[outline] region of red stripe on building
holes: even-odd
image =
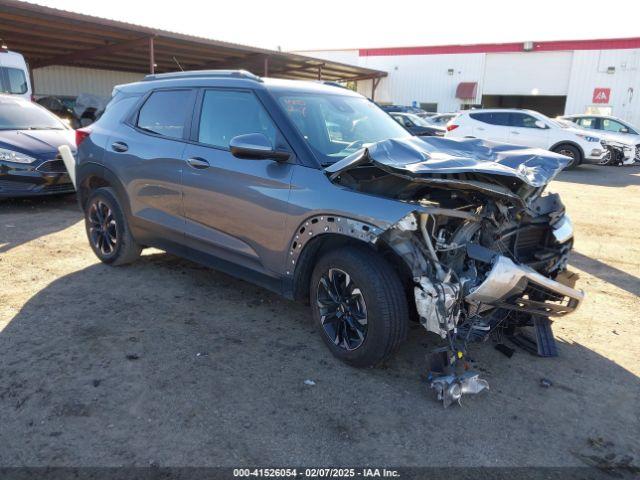
[[[359,49],[359,56],[389,56],[412,55],[457,54],[524,52],[524,42],[479,44],[465,45],[459,45],[403,47]],[[629,49],[640,48],[640,37],[633,38],[555,41],[533,42],[533,51],[556,51],[579,50],[596,50]]]

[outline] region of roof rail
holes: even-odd
[[[258,76],[246,70],[195,70],[191,71],[186,71],[155,74],[146,75],[142,81],[147,81],[169,79],[209,78],[213,77],[218,78],[242,78],[252,80],[258,82],[263,82],[263,80]]]
[[[322,81],[322,80],[319,82],[325,85],[337,87],[342,88],[349,89],[346,85],[338,83],[339,82],[333,81]]]

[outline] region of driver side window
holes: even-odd
[[[613,132],[617,133],[626,130],[625,126],[622,124],[616,121],[608,119],[607,120],[606,118],[602,120],[602,129],[606,131]]]
[[[276,128],[271,119],[252,92],[225,90],[208,90],[204,93],[198,133],[198,142],[220,148],[228,149],[230,140],[239,135],[255,133],[263,133],[271,142],[276,147]]]
[[[512,113],[511,115],[510,122],[511,126],[515,127],[524,128],[538,128],[536,125],[536,118],[526,114],[520,113]]]

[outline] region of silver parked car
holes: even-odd
[[[619,137],[622,142],[632,142],[635,146],[635,161],[640,163],[640,129],[628,122],[619,118],[611,116],[587,114],[578,114],[574,115],[567,115],[558,117],[570,121],[585,129],[596,130],[611,137]]]

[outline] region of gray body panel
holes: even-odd
[[[154,79],[117,87],[114,98],[102,118],[92,126],[91,136],[80,145],[78,156],[78,181],[103,169],[101,175],[109,179],[122,203],[135,238],[141,244],[165,249],[261,283],[260,277],[273,289],[288,293],[299,253],[290,251],[306,222],[314,222],[315,228],[306,230],[304,234],[315,237],[327,233],[341,234],[366,241],[376,241],[372,232],[382,232],[413,211],[422,210],[418,204],[356,191],[333,182],[314,156],[305,140],[292,125],[272,94],[292,91],[354,96],[359,95],[346,89],[309,82],[270,80],[264,82],[243,78],[202,78]],[[155,89],[193,88],[194,118],[200,96],[195,92],[212,87],[252,90],[266,109],[288,145],[292,157],[287,162],[237,159],[226,149],[202,145],[195,141],[191,131],[196,120],[187,128],[184,139],[170,139],[143,131],[133,126],[131,119],[148,93]],[[197,169],[187,161],[195,157],[209,166]],[[327,215],[345,222],[339,225],[325,223]],[[127,144],[127,150],[122,152],[113,147],[116,142]],[[297,248],[309,242],[307,237]]]

